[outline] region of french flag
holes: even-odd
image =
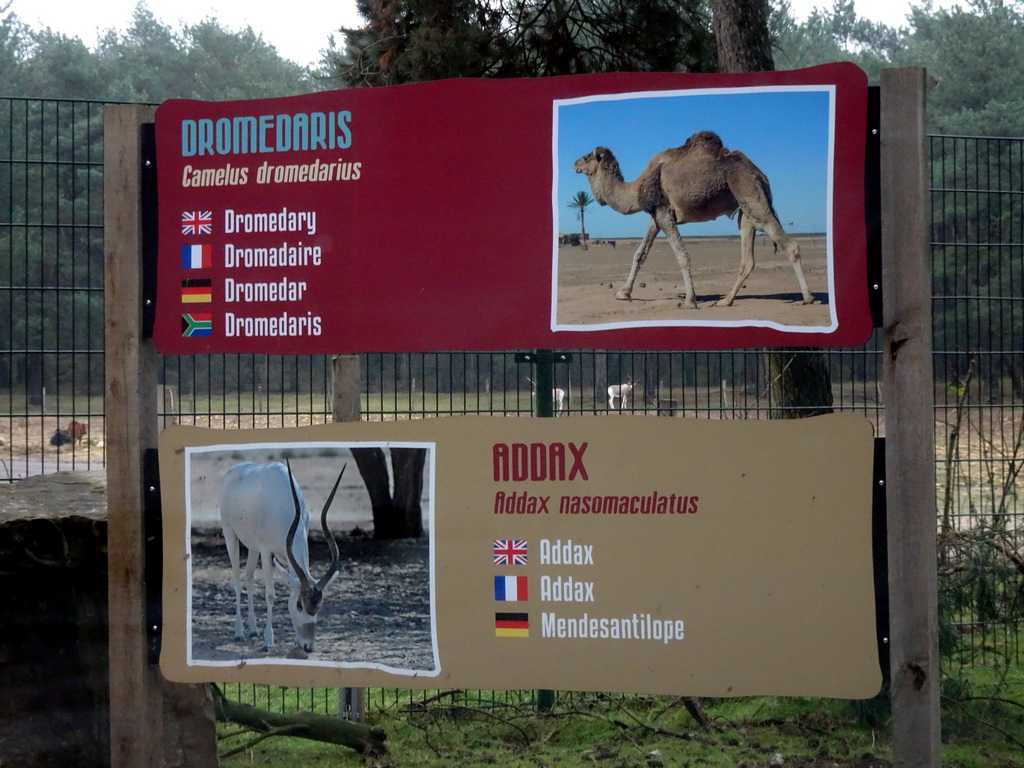
[[[494,592],[496,601],[513,602],[520,602],[528,600],[528,580],[526,576],[494,576]]]
[[[209,269],[212,265],[212,246],[207,244],[201,245],[186,245],[182,246],[182,268],[187,269]]]

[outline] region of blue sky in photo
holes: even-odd
[[[705,129],[719,134],[728,149],[742,151],[769,177],[775,209],[784,228],[790,233],[817,233],[826,232],[828,203],[830,112],[831,94],[827,89],[799,90],[780,88],[751,91],[697,91],[675,92],[670,96],[635,96],[579,102],[572,100],[556,103],[556,212],[559,232],[579,232],[577,212],[568,205],[580,190],[593,196],[586,177],[573,171],[575,160],[601,145],[613,150],[627,182],[637,177],[653,155],[662,149],[682,145],[690,135]],[[651,218],[643,212],[626,216],[595,202],[586,209],[586,229],[591,238],[642,237]],[[714,222],[692,223],[679,227],[682,236],[737,235],[736,221],[723,216]]]

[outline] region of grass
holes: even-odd
[[[890,766],[890,716],[885,696],[864,702],[819,699],[762,697],[700,701],[713,723],[706,729],[699,727],[680,698],[594,694],[562,694],[551,714],[538,714],[530,692],[468,701],[459,697],[431,697],[429,693],[372,690],[370,723],[388,732],[389,755],[363,758],[346,749],[287,737],[273,737],[222,761],[224,768],[254,765],[363,766],[378,768],[505,765],[509,768],[548,766],[606,766],[610,768],[652,768],[676,766],[748,768],[776,765],[806,768],[861,768]],[[961,676],[946,679],[943,690],[943,765],[949,768],[1005,768],[1024,765],[1024,668],[985,667],[960,670]],[[222,750],[238,747],[250,735],[224,738]]]

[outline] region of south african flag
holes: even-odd
[[[182,315],[182,323],[181,325],[183,337],[208,337],[212,336],[212,313],[186,313]]]

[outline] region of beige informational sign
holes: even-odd
[[[296,429],[229,431],[172,426],[159,441],[165,542],[162,672],[173,681],[253,681],[295,686],[541,688],[719,696],[765,694],[865,698],[877,693],[881,681],[876,648],[871,539],[872,428],[863,418],[847,414],[788,421],[717,421],[618,415],[545,419],[466,416],[388,423],[348,423]],[[239,611],[227,541],[256,537],[251,545],[276,562],[270,635],[266,628],[268,594],[260,567],[248,592],[244,554],[238,562]],[[375,541],[373,515],[388,515],[388,503],[415,515],[421,538]],[[290,556],[276,538],[294,519],[296,497],[308,508],[309,576],[287,585],[307,563],[298,523]],[[382,502],[378,478],[375,511],[361,467],[370,459],[389,472]],[[327,519],[339,547],[335,569],[320,530],[321,512],[337,480]],[[302,603],[313,603],[314,632]]]

